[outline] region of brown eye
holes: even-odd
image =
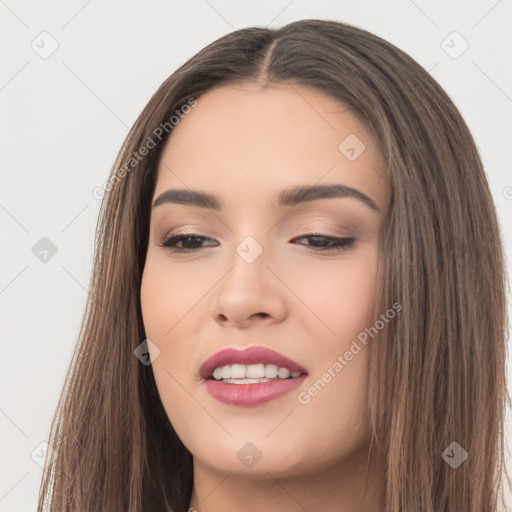
[[[178,252],[185,253],[196,252],[206,246],[200,244],[206,241],[213,241],[212,239],[193,233],[186,233],[167,237],[159,243],[159,246],[166,248],[173,252]],[[334,237],[325,235],[311,234],[313,235],[304,235],[295,239],[296,240],[308,239],[310,243],[300,245],[306,245],[318,251],[323,251],[346,250],[353,246],[356,240],[355,238]],[[208,246],[213,246],[210,243]]]
[[[167,237],[159,243],[160,246],[168,249],[174,252],[194,252],[201,248],[201,242],[208,240],[213,240],[206,237],[192,233],[186,233],[188,234],[183,234],[171,236]],[[181,242],[182,246],[178,246]]]
[[[353,246],[355,242],[356,238],[344,238],[321,235],[316,234],[314,235],[305,235],[297,238],[296,240],[307,239],[311,240],[313,242],[309,244],[306,244],[313,248],[319,251],[346,250]]]

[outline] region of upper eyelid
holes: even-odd
[[[331,207],[322,207],[305,203],[286,213],[285,218],[302,223],[306,223],[320,221],[327,219],[330,221],[339,222],[340,220],[351,223],[362,216],[362,220],[366,218],[361,211],[350,208],[345,208],[339,205],[334,209]],[[215,215],[213,220],[209,211],[198,211],[176,212],[161,210],[163,211],[151,215],[151,223],[159,224],[162,222],[178,222],[182,221],[192,225],[196,224],[201,225],[205,222],[217,224],[217,222],[224,225],[228,224]],[[269,219],[268,221],[274,224],[275,220]],[[284,217],[278,217],[278,220]]]
[[[324,231],[317,229],[305,229],[303,233],[297,233],[302,230],[299,228],[292,233],[292,236],[296,237],[311,236],[321,236],[337,238],[348,238],[353,237],[350,235],[345,235],[329,233],[328,231]],[[205,235],[198,231],[184,229],[183,231],[171,231],[161,237],[162,240],[166,240],[173,237],[184,236],[194,236],[212,240],[213,237]]]
[[[299,225],[292,233],[293,234],[299,231],[322,234],[333,236],[345,236],[341,234],[328,233],[331,231],[338,230],[338,231],[342,230],[351,233],[357,228],[349,224],[340,224],[339,221],[333,221],[336,226],[331,228],[327,227],[326,228],[312,227],[308,227],[312,224],[319,222],[319,223],[326,222],[322,219],[314,219]],[[179,227],[165,232],[174,233],[177,235],[182,234],[201,234],[201,236],[208,236],[206,235],[202,235],[201,231],[205,231],[199,226],[199,222],[197,226],[191,223],[183,227]],[[215,231],[218,228],[214,228]]]

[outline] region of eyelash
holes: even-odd
[[[356,240],[355,238],[344,238],[315,234],[299,236],[297,239],[309,238],[314,239],[312,238],[328,240],[330,245],[322,248],[315,248],[315,251],[319,252],[332,251],[342,251],[347,250],[353,246]],[[191,249],[177,248],[175,245],[184,239],[194,238],[192,239],[212,240],[208,238],[194,233],[185,233],[179,235],[169,236],[163,239],[158,245],[173,252],[182,253],[188,253],[197,252],[200,248]]]

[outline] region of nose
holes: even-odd
[[[270,268],[263,253],[260,257],[250,264],[237,255],[233,259],[231,268],[217,286],[211,306],[211,313],[215,321],[222,327],[234,327],[244,329],[257,324],[271,324],[283,321],[287,317],[286,296],[286,288],[276,274],[275,270]]]

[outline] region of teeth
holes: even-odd
[[[265,382],[271,379],[279,378],[284,379],[297,377],[302,373],[298,372],[292,372],[288,369],[283,367],[280,368],[275,365],[271,364],[264,365],[263,363],[247,365],[239,364],[227,365],[215,368],[213,375],[214,380],[220,380],[224,379],[226,382],[230,382],[238,384],[249,383],[253,380],[257,382]],[[237,378],[236,382],[231,382]]]
[[[219,380],[222,379],[223,375],[223,369],[222,367],[218,367],[214,369],[213,376],[215,380]]]
[[[265,376],[264,364],[253,364],[251,365],[246,366],[245,376],[245,377],[249,379],[252,378],[264,378]],[[240,366],[244,366],[246,365],[238,365]],[[233,377],[233,375],[230,376]]]
[[[225,379],[222,381],[226,383],[237,384],[245,384],[258,383],[267,382],[272,379],[262,378],[260,379]]]
[[[279,378],[284,379],[290,377],[290,371],[286,368],[279,368],[278,370],[278,374]]]
[[[246,375],[246,369],[245,365],[237,364],[235,364],[231,366],[230,371],[229,369],[229,365],[227,368],[230,373],[229,377],[233,379],[242,379],[246,377],[249,377],[249,375]]]

